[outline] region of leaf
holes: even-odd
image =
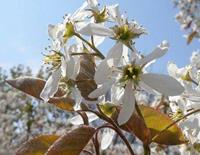
[[[94,101],[97,99],[92,99],[88,97],[89,94],[97,88],[97,86],[94,79],[95,71],[95,65],[93,56],[92,56],[88,54],[83,54],[85,55],[80,56],[80,70],[78,75],[76,79],[77,81],[77,86],[81,93],[81,94],[86,100],[90,101]]]
[[[110,118],[114,115],[117,110],[116,105],[108,103],[104,103],[106,104],[99,104],[99,107],[102,113],[108,117],[110,117]]]
[[[140,108],[146,123],[147,127],[150,129],[151,133],[151,138],[152,138],[169,125],[173,123],[174,121],[166,115],[160,112],[159,111],[147,106],[141,105]],[[186,140],[181,130],[177,125],[178,124],[174,124],[173,126],[168,129],[153,141],[154,142],[161,144],[170,145],[177,145],[181,144],[186,143]]]
[[[44,155],[45,153],[48,149],[59,137],[60,136],[52,135],[43,135],[36,137],[32,139],[25,143],[17,150],[16,155]]]
[[[187,44],[190,44],[194,38],[197,34],[197,33],[198,32],[194,31],[190,33],[187,38]]]
[[[94,132],[95,134],[95,129],[91,127],[82,125],[84,126],[82,126],[67,133],[60,137],[48,150],[46,154],[47,155],[79,155],[84,148],[93,136]]]
[[[140,105],[139,107],[144,118],[145,122],[145,125],[142,119],[136,114],[134,113],[130,120],[124,125],[122,126],[122,130],[123,129],[132,133],[133,133],[141,140],[145,143],[147,143],[156,135],[164,129],[169,125],[175,122],[166,115],[148,106]],[[161,135],[154,140],[152,141],[159,144],[172,145],[177,145],[181,144],[186,143],[186,140],[180,128],[175,124],[174,125],[161,134]],[[146,123],[147,129],[145,126]],[[149,128],[149,132],[148,130]]]
[[[151,138],[150,134],[151,134],[150,130],[147,128],[142,118],[140,117],[135,113],[133,113],[133,115],[131,117],[128,122],[121,126],[122,129],[126,131],[130,132],[139,138],[143,143],[148,144],[150,142]]]
[[[43,80],[38,78],[24,77],[20,78],[18,78],[14,80],[7,80],[7,83],[11,85],[13,87],[20,90],[21,91],[34,97],[40,99],[40,94],[46,82],[46,81]],[[56,106],[64,110],[73,111],[73,108],[74,102],[71,98],[67,97],[62,97],[66,94],[60,89],[58,89],[58,90],[54,97],[49,100],[48,103],[54,104]]]

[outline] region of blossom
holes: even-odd
[[[76,11],[72,15],[68,14],[69,15],[65,16],[63,23],[59,23],[55,25],[49,25],[48,29],[49,35],[54,41],[56,41],[60,42],[62,46],[68,41],[68,39],[75,35],[75,32],[79,30],[81,27],[85,25],[84,18],[85,18],[89,15],[88,14],[85,10],[85,9],[87,6],[87,2],[86,2]]]
[[[52,71],[52,72],[45,85],[40,95],[41,98],[46,102],[51,98],[52,98],[57,91],[61,77],[62,76],[66,78],[68,80],[70,79],[75,80],[76,76],[78,73],[80,67],[79,62],[80,61],[75,61],[75,59],[70,55],[74,46],[70,46],[72,47],[65,47],[65,52],[63,53],[59,52],[61,51],[52,50],[53,54],[47,55],[45,58],[46,63],[49,63],[53,66]]]
[[[94,98],[104,95],[108,92],[113,85],[120,87],[123,91],[122,101],[123,105],[122,104],[122,109],[119,114],[118,123],[121,125],[128,121],[132,114],[135,108],[135,92],[137,88],[142,88],[146,90],[150,90],[152,88],[153,91],[157,91],[167,96],[172,96],[181,94],[185,89],[174,79],[169,76],[165,75],[149,73],[144,73],[144,67],[150,62],[164,55],[168,49],[168,44],[165,42],[163,42],[150,54],[143,58],[139,58],[133,57],[129,59],[129,62],[126,62],[120,66],[116,61],[121,61],[116,59],[114,54],[113,57],[106,58],[106,61],[102,61],[97,68],[95,76],[95,80],[99,87],[90,94],[89,97]]]
[[[126,45],[127,46],[131,49],[133,50],[133,44],[132,40],[139,37],[140,35],[148,33],[146,31],[146,30],[135,21],[128,22],[128,20],[121,15],[120,14],[118,9],[119,9],[117,5],[110,7],[109,11],[110,15],[110,16],[117,24],[110,28],[110,29],[101,24],[94,23],[90,23],[78,31],[80,33],[84,35],[88,35],[93,36],[91,35],[102,36],[107,36]]]

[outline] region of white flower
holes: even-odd
[[[144,66],[150,62],[160,57],[165,54],[168,49],[168,44],[164,42],[158,46],[153,52],[145,57],[140,59],[130,58],[129,62],[127,62],[121,66],[119,66],[120,59],[113,54],[113,56],[105,59],[99,65],[96,72],[95,76],[95,80],[99,87],[90,94],[89,97],[94,98],[104,95],[108,92],[113,85],[118,86],[122,88],[125,88],[123,94],[122,100],[123,106],[118,118],[118,122],[120,125],[128,121],[134,110],[135,106],[134,107],[135,102],[134,91],[135,88],[142,88],[146,90],[152,89],[153,90],[161,93],[167,96],[173,96],[181,94],[185,89],[174,79],[169,76],[165,75],[156,74],[150,73],[143,73]]]
[[[53,50],[53,54],[47,55],[46,58],[46,63],[50,63],[53,67],[52,68],[52,72],[45,85],[40,95],[41,98],[46,102],[51,98],[53,97],[56,92],[57,92],[61,76],[65,77],[68,79],[70,79],[75,80],[76,76],[78,73],[80,66],[79,61],[77,60],[75,61],[74,57],[73,57],[70,55],[74,46],[69,47],[71,48],[65,47],[65,51],[64,54],[61,53]]]
[[[66,16],[63,22],[64,23],[59,23],[55,25],[49,25],[48,32],[49,32],[49,36],[55,41],[61,42],[60,43],[63,47],[64,45],[67,41],[67,40],[73,36],[75,35],[73,34],[81,28],[81,27],[85,26],[85,22],[83,22],[84,20],[88,15],[88,14],[85,10],[85,9],[87,6],[87,2],[85,2],[74,14],[70,15],[70,14]]]
[[[190,59],[191,65],[197,68],[198,69],[200,69],[200,52],[199,51],[195,51],[194,53],[193,51],[191,58]]]
[[[101,24],[91,23],[88,24],[77,32],[81,33],[79,34],[94,36],[92,35],[101,36],[107,36],[124,44],[133,50],[134,49],[132,40],[139,37],[140,35],[145,34],[146,34],[146,30],[136,22],[135,21],[131,22],[128,22],[127,19],[120,15],[117,4],[116,6],[109,7],[109,12],[111,17],[117,24],[110,29]]]

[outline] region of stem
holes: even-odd
[[[98,128],[102,128],[107,127],[112,129],[115,130],[124,142],[126,145],[128,149],[131,154],[132,155],[134,155],[134,151],[132,150],[131,146],[126,138],[123,134],[120,128],[112,119],[108,117],[103,114],[102,114],[97,111],[94,111],[89,109],[87,110],[78,110],[81,111],[85,111],[93,113],[99,117],[100,118],[106,121],[113,126],[103,126]],[[100,111],[99,106],[97,106],[97,107]]]
[[[181,118],[175,121],[166,127],[162,130],[156,135],[152,138],[151,142],[152,142],[161,135],[168,129],[177,123],[191,115],[196,113],[199,112],[200,112],[200,109],[196,109],[198,110],[195,110],[187,114]]]
[[[150,138],[147,138],[149,139],[145,142],[143,142],[144,154],[145,155],[150,155],[151,153],[150,147],[149,146],[150,142]],[[145,122],[145,120],[141,111],[138,105],[136,100],[135,99],[135,104],[136,110],[138,114],[142,119],[146,128],[147,128],[147,126]]]
[[[128,149],[131,154],[132,155],[134,155],[134,153],[128,141],[121,131],[122,130],[118,130],[118,128],[113,127],[115,126],[106,125],[102,125],[104,126],[100,126],[100,127],[96,129],[99,130],[103,128],[109,128],[114,130],[120,137],[126,145]]]
[[[97,137],[95,135],[95,139],[93,136],[92,141],[95,149],[96,155],[100,155],[99,145]],[[85,112],[83,112],[77,111],[77,113],[81,116],[83,120],[85,125],[89,125],[88,117],[87,116]]]
[[[74,35],[78,37],[78,38],[84,42],[94,50],[98,55],[101,59],[105,59],[104,55],[94,46],[80,35],[81,34],[75,33]]]
[[[144,155],[150,155],[151,153],[149,145],[143,145],[144,151]]]
[[[74,56],[79,55],[86,55],[99,56],[97,53],[88,53],[90,54],[86,53],[73,53],[70,55]]]
[[[100,152],[98,139],[98,135],[99,134],[95,133],[95,137],[93,137],[94,146],[95,146],[96,155],[100,155]]]
[[[85,150],[82,151],[90,155],[94,155],[90,152],[91,151]]]

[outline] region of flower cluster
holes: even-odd
[[[0,106],[1,104],[0,113],[0,123],[1,121],[0,136],[2,137],[0,140],[0,154],[5,155],[11,155],[15,154],[14,150],[19,147],[20,144],[24,142],[29,138],[36,135],[40,134],[42,132],[46,134],[60,132],[62,133],[66,127],[64,124],[68,123],[67,117],[69,117],[69,114],[66,114],[60,110],[56,110],[53,106],[49,106],[44,104],[41,104],[40,101],[34,99],[6,85],[4,80],[7,78],[7,74],[0,67]],[[11,68],[10,72],[12,77],[13,78],[17,78],[20,76],[28,76],[32,75],[30,68],[25,69],[25,67],[21,65]],[[42,73],[42,68],[38,74],[39,77],[45,77]],[[48,117],[42,117],[46,115]]]
[[[200,9],[200,1],[198,0],[173,0],[176,6],[180,11],[179,12],[176,16],[177,21],[180,23],[182,28],[188,30],[189,32],[188,39],[188,43],[190,43],[191,42],[193,38],[199,38],[200,36],[200,13],[199,15]]]
[[[50,52],[44,55],[44,64],[49,68],[50,74],[47,80],[36,78],[24,77],[6,81],[12,86],[34,97],[54,105],[60,109],[78,114],[70,120],[76,128],[62,135],[55,134],[47,135],[41,135],[32,139],[23,145],[17,150],[17,154],[23,155],[34,152],[48,155],[65,154],[72,154],[77,155],[81,153],[86,152],[90,154],[103,152],[108,148],[115,147],[111,144],[115,135],[120,137],[127,147],[129,152],[134,155],[134,152],[148,154],[156,154],[159,152],[163,153],[168,151],[175,152],[184,152],[182,148],[177,150],[177,147],[167,147],[170,145],[179,145],[188,142],[197,149],[199,148],[199,120],[196,116],[200,109],[197,103],[200,98],[199,92],[200,74],[200,56],[199,52],[194,52],[191,58],[191,64],[183,68],[179,68],[173,63],[168,64],[169,75],[153,73],[149,73],[148,67],[158,59],[166,54],[169,49],[169,43],[164,40],[153,49],[149,54],[145,55],[136,48],[137,40],[148,34],[147,30],[134,20],[130,20],[120,12],[119,5],[102,6],[95,0],[86,0],[81,7],[72,14],[67,14],[62,22],[54,25],[49,25],[48,30],[49,36],[52,43],[46,50]],[[108,51],[102,52],[101,45],[108,39],[113,43],[111,47],[107,47]],[[196,36],[199,32],[194,26],[196,21],[192,18],[192,22],[188,25],[192,26],[195,33],[190,38]],[[133,139],[133,147],[137,147],[139,151],[134,150],[128,140],[126,135],[131,135]],[[116,138],[116,151],[120,144]],[[141,99],[147,101],[147,103],[141,102]],[[64,119],[65,115],[63,114],[60,119]],[[189,4],[194,1],[188,1]],[[98,142],[101,137],[101,143]]]
[[[185,66],[186,67],[178,68],[175,64],[170,62],[168,65],[168,70],[169,74],[181,82],[185,89],[184,93],[182,95],[174,97],[170,97],[169,99],[171,103],[170,104],[171,109],[173,113],[173,119],[177,119],[181,118],[191,111],[198,111],[200,107],[199,104],[200,98],[199,94],[200,75],[199,65],[200,59],[199,60],[200,55],[199,51],[194,51],[196,52],[193,52],[191,57],[190,60],[190,64]],[[183,130],[192,144],[200,142],[199,135],[200,128],[199,123],[199,114],[197,113],[193,113],[195,114],[191,116],[187,119],[181,122],[180,125],[183,129]]]
[[[60,79],[64,78],[69,83],[73,83],[67,85],[70,90],[68,94],[69,95],[76,100],[76,108],[79,108],[81,103],[98,103],[102,104],[107,102],[121,106],[122,109],[118,117],[118,123],[121,125],[127,122],[135,110],[135,104],[136,102],[135,93],[145,90],[150,93],[159,93],[168,96],[173,96],[181,94],[184,90],[182,86],[174,79],[169,76],[151,73],[147,73],[147,67],[154,61],[164,55],[167,51],[169,46],[165,40],[159,45],[148,55],[144,56],[136,50],[135,45],[138,38],[147,34],[146,29],[133,20],[129,21],[125,16],[121,14],[118,5],[106,6],[100,9],[97,0],[88,0],[73,14],[65,17],[63,22],[55,25],[49,25],[49,35],[52,39],[51,54],[45,56],[45,63],[52,65],[52,73],[40,95],[44,101],[48,101],[57,92]],[[96,89],[92,90],[87,96],[82,96],[82,93],[78,86],[77,77],[79,75],[81,59],[83,55],[92,56],[95,69],[94,78],[96,85]],[[104,42],[102,41],[107,37],[115,42],[114,46],[107,52],[107,56],[102,55],[104,54],[97,47]],[[84,38],[89,36],[89,40]]]

